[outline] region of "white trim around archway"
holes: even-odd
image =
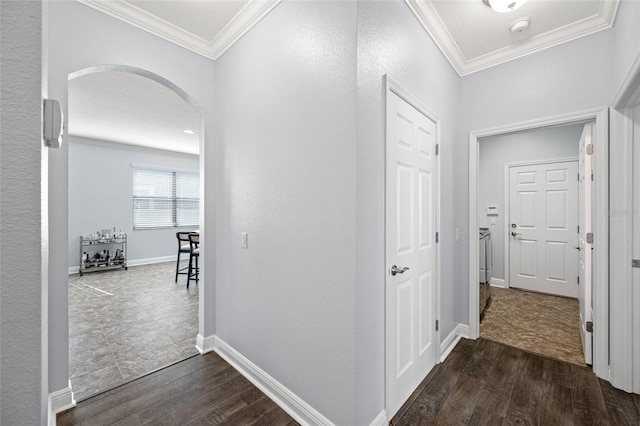
[[[155,81],[173,92],[193,108],[199,117],[199,160],[200,182],[200,221],[199,226],[201,235],[205,235],[204,205],[205,189],[205,138],[205,116],[204,109],[186,92],[174,83],[159,75],[141,68],[125,65],[106,64],[93,66],[81,69],[68,74],[68,81],[91,74],[106,72],[119,72],[133,74]],[[197,349],[202,353],[213,350],[212,347],[200,345],[203,340],[202,334],[206,334],[203,330],[204,326],[205,310],[213,309],[213,306],[203,303],[203,293],[206,287],[213,289],[212,283],[206,279],[205,268],[201,268],[199,280],[199,306],[198,315],[199,333],[196,337]],[[50,394],[49,419],[55,419],[55,414],[76,405],[70,381],[68,387]],[[206,239],[202,239],[200,246],[201,257],[205,257]],[[64,207],[63,213],[68,223],[69,212],[68,203],[61,203]],[[67,254],[69,242],[67,237],[64,251]],[[65,122],[68,119],[68,111],[64,111]],[[64,308],[68,311],[69,307],[67,298],[67,303]],[[68,364],[69,353],[67,349],[66,354]],[[68,94],[68,84],[64,89]],[[63,155],[69,155],[66,150]],[[62,103],[67,107],[68,102]],[[69,124],[65,123],[65,129]]]

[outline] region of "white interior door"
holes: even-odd
[[[592,245],[587,235],[592,232],[591,222],[592,158],[592,124],[585,124],[579,145],[579,231],[578,235],[579,243],[574,247],[578,252],[578,292],[580,315],[580,333],[586,364],[592,364],[592,316],[593,312],[592,305]]]
[[[387,108],[386,220],[386,340],[387,416],[392,417],[416,388],[436,363],[439,353],[436,329],[437,289],[437,254],[436,245],[437,197],[436,124],[408,103],[393,93],[388,91]]]
[[[577,298],[577,264],[574,250],[571,246],[577,245],[578,205],[578,161],[564,161],[509,167],[509,243],[510,287],[563,296]]]

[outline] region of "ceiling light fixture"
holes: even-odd
[[[483,0],[489,6],[496,12],[500,13],[504,13],[512,11],[518,8],[524,4],[528,0]]]
[[[186,129],[185,128],[184,133],[189,134],[194,134],[196,133],[192,130],[190,129]]]

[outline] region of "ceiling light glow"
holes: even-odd
[[[491,8],[495,11],[499,13],[504,13],[512,11],[518,8],[524,4],[528,0],[485,0]]]
[[[189,134],[195,134],[195,131],[194,131],[190,129],[186,129],[185,128],[184,133]]]

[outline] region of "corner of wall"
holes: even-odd
[[[76,402],[73,394],[71,382],[68,382],[68,387],[53,392],[49,394],[48,403],[48,426],[56,426],[56,415],[59,413],[76,406]]]
[[[232,347],[217,336],[212,336],[211,340],[215,352],[232,366],[242,375],[259,389],[297,421],[304,425],[333,426],[335,424],[298,396]],[[197,339],[200,340],[200,334]]]
[[[440,362],[444,362],[448,356],[453,350],[459,341],[463,338],[469,338],[469,326],[465,324],[459,323],[452,331],[443,341],[441,344],[440,349],[441,356],[440,357]]]

